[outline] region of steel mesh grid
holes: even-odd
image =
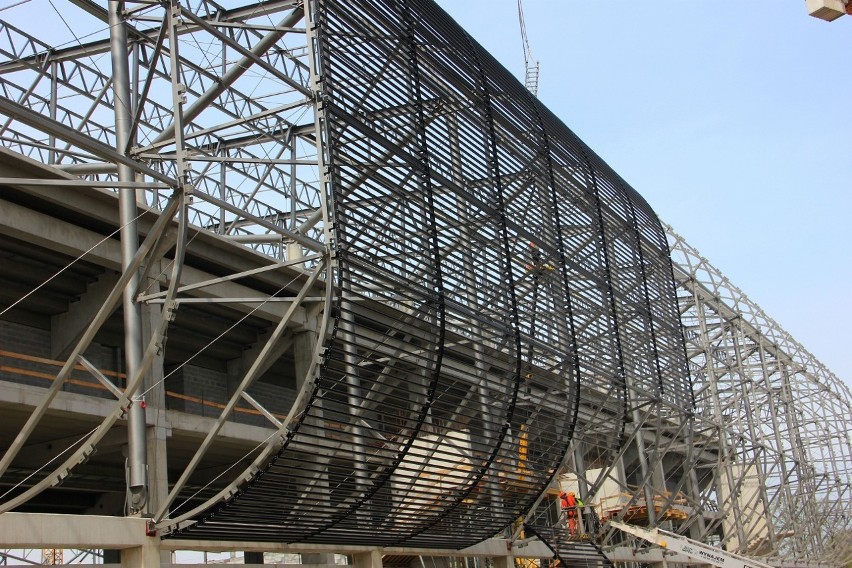
[[[676,338],[654,339],[679,333],[665,235],[647,205],[433,3],[420,1],[346,3],[321,0],[315,14],[323,122],[337,263],[335,324],[315,392],[279,457],[244,493],[184,532],[189,537],[250,538],[307,542],[397,544],[457,549],[487,538],[525,512],[557,472],[580,417],[587,444],[612,449],[619,447],[628,406],[628,379],[642,382],[629,399],[659,397],[666,382],[676,391],[687,385],[683,348]],[[278,512],[261,518],[254,511],[262,503]]]

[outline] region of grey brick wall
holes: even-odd
[[[221,410],[211,404],[224,404],[228,401],[227,382],[227,373],[190,365],[186,365],[171,374],[165,382],[165,388],[167,392],[176,393],[197,399],[198,401],[185,400],[178,397],[172,397],[167,394],[166,402],[168,408],[204,416],[218,416]]]
[[[60,370],[62,362],[51,360],[50,331],[0,320],[0,352],[0,377],[1,381],[47,388]],[[192,398],[192,400],[173,395],[165,397],[167,408],[204,416],[215,417],[220,414],[221,406],[227,402],[234,386],[224,371],[213,370],[187,364],[172,374],[165,382],[165,391]],[[273,413],[282,416],[289,412],[296,395],[294,390],[281,385],[284,381],[272,376],[265,376],[249,389],[250,394]],[[92,344],[86,352],[85,357],[101,370],[123,372],[122,352],[114,347]],[[77,369],[72,372],[70,379],[63,386],[63,390],[103,398],[113,398],[87,371]],[[267,418],[252,413],[234,412],[229,419],[243,423],[268,426]],[[120,387],[124,387],[124,380],[110,376]],[[240,403],[241,407],[248,407],[247,403]]]
[[[60,371],[64,362],[52,359],[50,331],[21,324],[5,321],[0,321],[0,368],[0,380],[46,388],[50,386],[52,380]],[[107,398],[113,397],[87,371],[75,368],[62,390]],[[109,371],[120,371],[116,349],[93,343],[83,355],[99,369]],[[119,385],[123,385],[123,381],[111,376]]]
[[[186,365],[173,373],[166,381],[166,391],[179,394],[197,400],[189,400],[175,396],[167,397],[167,408],[200,415],[213,417],[220,415],[221,409],[217,404],[226,404],[237,380],[232,378],[229,385],[227,373],[190,365]],[[288,388],[274,383],[275,377],[266,377],[260,381],[256,381],[249,390],[249,394],[261,403],[266,409],[275,414],[283,416],[289,412],[296,395],[292,388]],[[256,414],[239,411],[235,411],[228,419],[242,423],[267,426],[269,420]],[[250,408],[247,402],[241,402],[238,406],[244,408]]]

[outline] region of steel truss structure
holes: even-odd
[[[671,228],[667,227],[674,263],[681,313],[696,396],[696,413],[700,427],[715,433],[710,435],[713,457],[710,483],[701,498],[723,513],[714,523],[721,523],[730,549],[749,554],[803,560],[814,557],[835,565],[846,565],[852,557],[850,498],[852,491],[852,436],[848,430],[852,419],[852,396],[849,388]]]
[[[522,528],[564,551],[564,524],[548,490],[567,479],[591,502],[612,486],[622,497],[606,515],[672,528],[743,553],[793,560],[837,561],[850,553],[850,397],[847,389],[656,218],[648,204],[430,0],[285,0],[235,5],[204,1],[72,2],[73,18],[95,23],[92,36],[57,48],[10,23],[0,23],[0,141],[3,145],[4,251],[39,268],[26,275],[3,271],[25,291],[4,303],[4,320],[49,328],[55,365],[46,394],[4,445],[2,512],[49,509],[44,498],[88,475],[86,462],[110,461],[95,455],[127,424],[127,509],[152,514],[162,538],[460,549],[499,534],[522,540]],[[56,435],[44,419],[66,390],[93,381],[113,400],[92,431]],[[187,377],[194,368],[222,383],[215,417],[181,435],[157,413],[207,401]],[[50,219],[84,244],[23,246],[58,238],[17,220],[29,217]],[[39,467],[26,455],[36,439],[74,438]],[[613,551],[625,541],[604,524],[599,535],[604,550]],[[122,351],[123,363],[113,367],[95,360],[107,345]],[[231,435],[246,414],[255,420],[249,441]],[[94,299],[91,307],[68,308],[68,297]],[[58,328],[72,319],[78,329],[63,334]],[[32,362],[37,352],[15,355]]]

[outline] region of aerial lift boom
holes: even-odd
[[[660,529],[648,529],[610,520],[610,525],[622,531],[633,535],[672,551],[682,554],[691,558],[723,568],[773,568],[772,566],[710,546],[695,540]]]

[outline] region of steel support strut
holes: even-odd
[[[129,66],[126,29],[123,20],[124,0],[110,0],[108,4],[111,46],[116,140],[116,151],[124,154],[131,145],[130,141],[132,118]],[[129,393],[134,402],[128,412],[128,508],[131,513],[139,513],[147,504],[147,459],[145,405],[137,397],[139,390]],[[143,348],[141,308],[134,298],[140,282],[138,274],[133,274],[123,292],[124,343],[126,372],[132,376],[137,372]],[[119,188],[119,197],[122,255],[122,269],[127,271],[138,247],[136,188]],[[135,181],[135,172],[127,164],[118,164],[118,181],[129,183]]]

